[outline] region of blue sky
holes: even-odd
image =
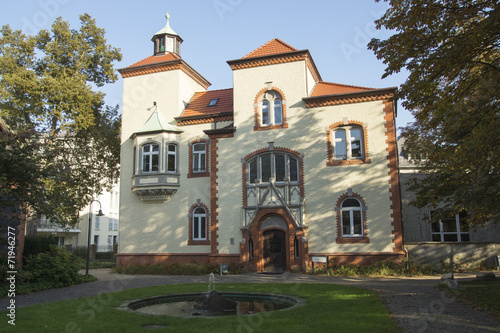
[[[153,50],[151,37],[165,25],[165,12],[169,10],[171,28],[185,40],[181,46],[181,57],[213,85],[208,89],[222,89],[232,87],[232,73],[226,61],[240,58],[273,38],[278,38],[300,50],[309,50],[324,81],[378,88],[398,86],[405,81],[407,75],[403,73],[381,80],[386,65],[365,47],[371,38],[388,38],[389,32],[376,30],[373,21],[382,16],[388,5],[384,2],[377,3],[373,0],[354,0],[350,1],[328,0],[277,0],[273,1],[253,0],[151,0],[136,1],[91,0],[23,0],[19,1],[5,1],[0,4],[0,24],[23,30],[26,34],[34,34],[42,29],[49,29],[53,21],[60,16],[76,30],[79,26],[79,14],[88,13],[96,20],[98,26],[105,29],[108,43],[121,49],[123,60],[115,65],[116,69],[125,67],[151,55]],[[103,90],[107,95],[107,103],[112,105],[121,104],[122,94],[122,78],[116,84],[105,86]],[[408,111],[398,105],[397,127],[403,126],[413,119]]]

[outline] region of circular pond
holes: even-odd
[[[143,299],[127,301],[122,304],[118,309],[128,311],[133,311],[137,313],[152,315],[164,315],[178,317],[215,316],[240,315],[249,315],[257,313],[264,312],[288,309],[304,304],[305,300],[292,296],[275,294],[255,293],[221,292],[220,294],[226,299],[236,303],[235,309],[227,310],[210,310],[195,308],[197,302],[205,293],[187,293],[157,296]]]

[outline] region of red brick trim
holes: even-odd
[[[400,185],[397,154],[397,141],[395,123],[395,114],[394,101],[391,99],[386,99],[384,102],[385,125],[386,129],[386,147],[389,170],[388,174],[390,187],[389,190],[391,203],[390,208],[392,211],[391,216],[392,220],[393,234],[394,252],[403,252],[403,240],[402,217],[401,206]]]
[[[211,163],[210,176],[211,210],[211,226],[210,230],[211,248],[211,255],[213,256],[219,254],[218,249],[218,192],[217,188],[218,184],[218,146],[217,148],[218,139],[210,139],[210,157]]]
[[[368,102],[380,100],[386,100],[392,98],[397,88],[385,88],[381,89],[376,89],[366,90],[348,93],[337,94],[327,95],[308,97],[303,98],[307,108],[321,107],[345,104],[359,103],[364,102]]]
[[[181,70],[192,79],[206,89],[210,86],[210,83],[198,73],[183,60],[181,59],[177,59],[164,62],[134,67],[129,67],[118,70],[124,79],[125,78],[151,74],[175,70]]]
[[[249,271],[264,271],[264,259],[263,255],[264,239],[263,235],[265,231],[273,229],[260,230],[262,222],[267,218],[274,215],[283,218],[287,225],[287,230],[284,230],[286,239],[285,243],[286,255],[286,269],[288,270],[293,267],[299,266],[305,269],[305,264],[308,259],[308,249],[307,244],[301,241],[305,234],[304,230],[296,227],[292,219],[284,208],[271,208],[260,210],[255,217],[253,222],[248,229],[242,231],[242,236],[245,240],[245,244],[240,247],[240,254],[242,263],[245,263]],[[300,257],[295,259],[294,252],[294,239],[296,236],[299,240],[299,247]],[[254,256],[250,259],[248,242],[251,238],[253,240],[254,248]]]
[[[187,178],[191,178],[208,177],[210,176],[209,159],[209,149],[208,140],[206,139],[195,139],[190,142],[189,148],[188,159],[189,167],[189,171],[187,175]],[[204,172],[193,172],[193,145],[197,143],[204,143],[206,147],[205,160],[206,171]]]
[[[219,122],[225,122],[232,121],[235,119],[234,118],[231,111],[231,114],[225,115],[220,115],[222,116],[212,114],[210,115],[203,116],[185,117],[179,117],[175,118],[177,122],[177,126],[200,125],[198,124],[212,123],[216,121]]]
[[[327,160],[326,165],[329,166],[356,165],[363,164],[367,164],[371,163],[371,159],[369,157],[368,132],[367,128],[362,122],[349,120],[346,125],[343,121],[336,122],[328,127],[330,128],[326,131],[327,137]],[[348,126],[351,125],[357,125],[363,128],[363,141],[364,159],[337,160],[333,160],[332,130],[337,127]]]
[[[337,234],[336,243],[339,244],[367,243],[371,242],[370,241],[368,236],[367,219],[366,209],[363,209],[363,207],[366,207],[366,204],[362,196],[356,193],[345,193],[337,200],[336,207],[336,212]],[[361,202],[362,208],[363,230],[363,237],[342,237],[342,226],[341,205],[344,200],[351,197],[353,197],[357,199]]]
[[[206,205],[202,203],[193,204],[189,210],[188,227],[188,245],[210,245],[210,231],[209,233],[210,227],[209,229],[210,223],[210,211]],[[205,240],[193,240],[193,229],[192,231],[193,223],[193,214],[194,210],[199,207],[201,207],[205,210],[206,214],[206,228],[205,232],[207,239]]]
[[[367,265],[375,263],[379,261],[389,260],[397,262],[401,261],[404,257],[404,253],[382,252],[357,252],[353,253],[309,253],[309,267],[311,263],[311,258],[314,256],[327,256],[331,263],[333,259],[333,264],[337,266],[349,264],[362,265]],[[314,267],[318,267],[316,263]]]
[[[304,51],[296,51],[288,54],[284,54],[274,55],[252,58],[240,59],[227,62],[232,70],[244,69],[272,65],[286,63],[300,61],[304,61],[307,57],[307,53],[304,53]]]
[[[263,88],[256,96],[254,100],[254,105],[256,105],[254,108],[254,131],[288,128],[287,117],[287,105],[283,102],[287,101],[285,95],[282,90],[276,87],[272,87],[271,89]],[[282,124],[278,125],[265,126],[261,126],[260,121],[260,100],[263,94],[268,91],[272,91],[273,90],[277,91],[281,95],[282,99],[282,109],[283,115],[282,113],[283,120]]]

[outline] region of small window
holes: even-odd
[[[213,98],[215,99],[211,99],[208,105],[208,107],[212,107],[217,105],[218,104],[219,98]]]
[[[294,239],[294,256],[295,258],[299,258],[300,257],[299,246],[299,240],[296,236]]]
[[[206,144],[204,143],[198,143],[193,145],[193,164],[192,169],[194,173],[201,172],[205,172],[206,170]]]
[[[200,207],[199,207],[194,210],[193,215],[193,229],[192,227],[193,235],[193,240],[206,240],[206,229],[207,231],[206,224],[206,213],[204,209]]]
[[[358,237],[363,236],[362,208],[360,203],[357,199],[353,198],[348,198],[343,201],[341,207],[342,231],[342,237]]]
[[[177,145],[173,144],[169,144],[167,147],[167,172],[171,172],[173,173],[177,171]]]
[[[262,127],[271,127],[276,126],[280,127],[284,124],[283,104],[282,97],[278,92],[273,90],[265,92],[261,98],[259,104],[259,116],[260,120],[259,125]]]
[[[442,219],[437,222],[432,223],[431,227],[432,233],[432,241],[443,242],[470,242],[469,227],[466,220],[467,218],[467,213],[463,210],[461,213],[451,217]]]
[[[250,237],[248,244],[249,242],[249,254],[251,260],[254,256],[254,246],[253,241]]]
[[[159,171],[159,144],[147,144],[142,147],[142,167],[141,169],[143,173],[150,173]]]
[[[364,160],[365,156],[364,145],[364,134],[362,126],[352,125],[342,126],[333,128],[331,132],[331,146],[332,150],[329,158],[333,161],[341,161]]]

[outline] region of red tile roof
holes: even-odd
[[[170,52],[167,53],[163,55],[151,56],[150,56],[146,58],[127,67],[128,68],[136,67],[145,65],[149,65],[169,61],[181,59],[181,57],[174,53]]]
[[[314,88],[312,93],[310,97],[322,96],[327,95],[332,95],[349,93],[358,92],[364,91],[375,90],[374,88],[361,87],[334,83],[326,82],[318,82]]]
[[[298,51],[297,49],[285,43],[279,39],[274,39],[256,49],[243,57],[244,58],[250,58],[277,54]]]
[[[233,112],[233,88],[217,90],[199,92],[195,93],[193,97],[189,103],[186,107],[183,113],[180,118],[187,117],[194,117],[198,116],[211,115],[219,113],[228,112]],[[213,106],[208,106],[211,100],[218,99],[217,104]]]

